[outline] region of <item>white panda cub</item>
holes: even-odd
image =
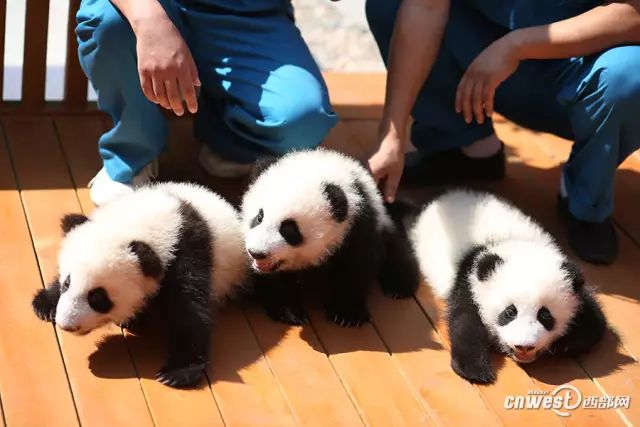
[[[321,149],[292,152],[279,159],[263,160],[253,173],[257,176],[243,197],[241,212],[246,249],[252,259],[255,276],[255,290],[267,313],[272,319],[291,324],[306,324],[307,315],[301,303],[301,290],[314,285],[323,292],[326,313],[329,319],[342,326],[357,326],[369,320],[366,302],[368,291],[374,282],[379,281],[385,294],[395,298],[412,296],[419,284],[419,272],[408,242],[400,236],[385,209],[381,196],[371,175],[355,160],[337,152]]]
[[[577,266],[570,262],[555,243],[552,237],[530,218],[513,206],[491,194],[454,189],[435,199],[422,210],[399,204],[392,208],[394,219],[404,219],[421,271],[436,294],[448,301],[447,317],[451,348],[453,371],[472,382],[487,383],[496,380],[490,362],[490,349],[494,347],[521,363],[531,362],[544,353],[574,355],[590,349],[603,335],[606,325],[603,313]]]
[[[244,284],[249,268],[245,253],[238,212],[218,195],[202,187],[190,184],[162,183],[140,188],[96,209],[91,216],[69,214],[62,219],[63,238],[58,261],[58,277],[45,289],[41,289],[35,296],[32,303],[35,312],[41,319],[53,322],[62,330],[81,335],[110,322],[125,326],[131,325],[157,297],[164,296],[168,330],[168,363],[157,373],[157,379],[164,384],[176,387],[193,385],[203,377],[208,355],[212,308]]]

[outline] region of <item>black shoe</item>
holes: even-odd
[[[470,179],[497,180],[504,178],[506,165],[504,144],[501,144],[500,150],[492,156],[484,158],[472,158],[466,155],[458,148],[425,155],[419,152],[410,153],[406,155],[402,184],[408,186],[414,186],[430,184],[439,184],[454,180]]]
[[[566,219],[568,228],[568,239],[569,245],[575,254],[584,261],[595,264],[608,265],[614,262],[618,255],[619,250],[617,234],[610,217],[601,222],[592,222],[580,220],[569,211],[567,199],[558,195],[558,208],[561,215]]]

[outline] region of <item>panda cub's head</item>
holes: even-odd
[[[133,317],[143,306],[149,297],[158,290],[158,278],[162,275],[163,267],[161,261],[150,247],[142,241],[126,241],[116,237],[118,231],[105,228],[104,224],[96,223],[81,215],[74,215],[63,218],[63,230],[65,234],[59,255],[58,272],[59,299],[55,308],[55,322],[59,328],[75,334],[82,335],[110,322],[121,324]]]
[[[565,333],[580,305],[580,299],[577,294],[584,283],[578,269],[566,260],[556,247],[529,241],[508,240],[502,243],[492,244],[480,249],[475,259],[470,277],[471,291],[479,309],[482,320],[495,338],[501,350],[520,363],[531,363]]]
[[[321,150],[292,153],[268,165],[261,171],[244,196],[242,204],[242,217],[246,249],[252,260],[252,268],[259,273],[269,273],[279,271],[296,271],[321,264],[342,242],[362,201],[362,197],[354,186],[354,179],[347,159],[336,153]]]

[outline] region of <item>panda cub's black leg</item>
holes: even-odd
[[[208,361],[209,339],[211,320],[209,297],[208,292],[203,292],[203,287],[199,286],[195,287],[193,281],[184,288],[175,289],[168,293],[168,319],[169,325],[168,348],[168,363],[157,373],[156,378],[163,384],[174,387],[186,387],[195,385],[204,377],[206,365]]]
[[[273,320],[287,324],[294,325],[303,325],[308,323],[308,316],[301,301],[300,290],[301,285],[292,280],[289,280],[282,274],[275,273],[266,275],[255,275],[254,280],[254,289],[256,295],[268,316]]]
[[[56,309],[60,295],[60,284],[58,279],[56,278],[51,284],[44,289],[40,289],[34,296],[32,301],[32,305],[34,312],[39,319],[50,322],[55,322]]]
[[[495,381],[496,376],[490,362],[491,346],[491,340],[488,332],[482,321],[468,289],[455,288],[449,298],[448,305],[448,327],[451,346],[451,367],[458,375],[474,383],[491,383]]]
[[[368,291],[375,279],[375,274],[372,268],[359,269],[357,265],[350,269],[345,265],[341,268],[333,271],[328,279],[325,306],[327,318],[340,326],[345,327],[356,327],[369,321],[370,317],[366,304]]]
[[[380,281],[383,293],[387,296],[394,299],[408,298],[414,295],[420,283],[420,273],[416,257],[414,255],[408,238],[399,231],[389,231],[384,234],[385,246],[385,256],[382,262],[380,274]]]
[[[162,288],[165,293],[167,305],[167,317],[169,329],[168,342],[168,362],[156,375],[157,380],[166,385],[173,387],[185,387],[194,386],[204,378],[209,354],[209,340],[212,318],[210,297],[212,278],[208,248],[202,252],[192,253],[188,251],[177,256],[172,266],[168,269],[162,284]]]

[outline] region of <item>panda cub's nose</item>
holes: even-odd
[[[248,252],[251,257],[256,260],[261,260],[267,258],[267,253],[258,251],[250,250],[249,248]]]
[[[536,347],[532,346],[522,346],[516,345],[515,347],[518,351],[527,352],[532,350]]]

